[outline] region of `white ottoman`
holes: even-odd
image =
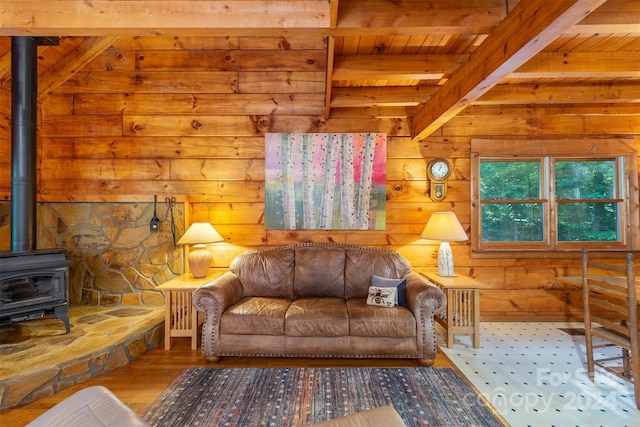
[[[332,420],[309,424],[310,427],[407,427],[395,409],[390,406],[382,406]]]
[[[143,419],[115,396],[110,390],[102,386],[92,386],[76,392],[44,413],[27,425],[27,427],[95,427],[105,426],[122,427],[150,426]]]

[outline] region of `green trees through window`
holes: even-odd
[[[616,169],[614,160],[595,160],[591,161],[556,161],[555,178],[556,199],[558,203],[558,241],[611,242],[620,240],[619,227],[619,204],[623,201],[618,198]]]
[[[541,170],[540,161],[512,161],[489,160],[480,162],[480,195],[482,202],[482,239],[486,242],[540,242],[544,240],[544,215],[541,190]]]
[[[511,158],[480,157],[479,170],[479,191],[481,222],[481,243],[508,243],[527,242],[536,243],[544,247],[556,247],[565,242],[619,242],[621,238],[620,231],[620,211],[623,200],[620,193],[620,172],[617,158],[595,159],[569,159],[553,157]]]

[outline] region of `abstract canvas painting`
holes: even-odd
[[[386,134],[378,133],[267,133],[265,139],[265,229],[302,229],[363,230],[384,230],[386,225]]]

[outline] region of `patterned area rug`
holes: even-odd
[[[471,389],[452,368],[270,368],[266,369],[246,368],[193,368],[183,370],[149,407],[143,417],[154,426],[295,426],[331,419],[388,404],[395,408],[408,426],[498,426],[502,425]]]

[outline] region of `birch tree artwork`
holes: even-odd
[[[265,138],[265,228],[270,229],[313,229],[384,230],[386,225],[386,134],[374,133],[341,134],[337,133],[268,133]]]

